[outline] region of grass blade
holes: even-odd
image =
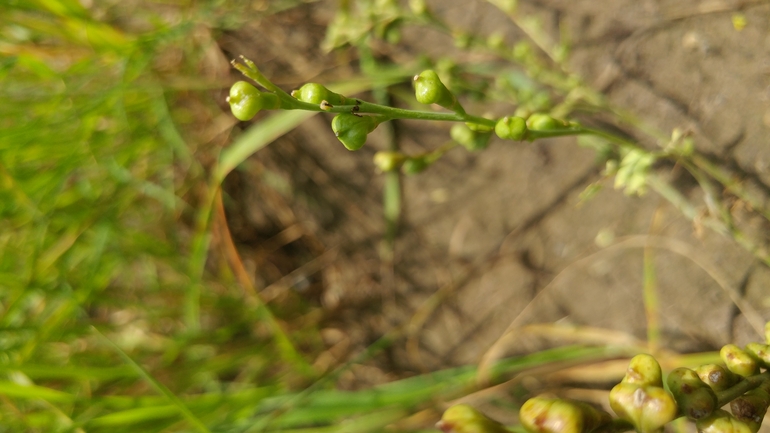
[[[30,399],[41,399],[50,402],[70,402],[76,400],[75,396],[64,392],[45,387],[33,385],[22,385],[11,382],[4,381],[0,383],[0,395],[10,397]]]
[[[210,433],[209,429],[197,418],[181,400],[164,385],[151,376],[147,371],[130,357],[119,347],[96,328],[92,327],[93,331],[125,361],[129,365],[144,379],[160,393],[165,396],[181,415],[197,430],[203,433]]]

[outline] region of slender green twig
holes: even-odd
[[[717,407],[721,407],[749,391],[756,388],[769,381],[770,381],[770,371],[766,371],[766,372],[745,378],[730,388],[716,393],[718,401]]]

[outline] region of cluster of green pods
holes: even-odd
[[[242,121],[247,121],[251,119],[260,111],[264,109],[276,109],[281,107],[279,97],[273,93],[259,91],[256,87],[245,81],[238,81],[231,87],[227,100],[235,117]]]
[[[519,410],[519,419],[522,426],[531,433],[596,433],[635,430],[641,433],[661,433],[665,425],[677,418],[684,417],[694,422],[699,433],[757,433],[770,405],[770,322],[766,327],[766,343],[751,343],[742,348],[732,344],[725,345],[720,352],[721,364],[705,364],[693,369],[682,367],[673,370],[664,375],[657,360],[651,355],[641,354],[632,358],[623,378],[609,393],[609,406],[618,418],[613,418],[609,413],[588,403],[546,395],[528,399]],[[450,407],[439,427],[449,423],[454,427],[453,433],[502,433],[493,421],[471,408],[454,409]],[[467,416],[456,416],[460,412]]]
[[[314,105],[316,109],[328,111],[336,106],[353,106],[350,112],[340,113],[332,120],[332,128],[336,136],[348,150],[358,150],[364,145],[369,134],[382,122],[391,119],[383,115],[362,114],[357,111],[360,102],[331,91],[319,83],[307,83],[292,92],[289,101],[281,100],[281,96],[271,91],[261,91],[246,81],[239,81],[232,86],[227,101],[235,117],[243,121],[249,121],[261,110],[305,108],[292,105],[291,100]],[[522,141],[539,138],[549,131],[557,131],[570,127],[568,123],[555,119],[546,113],[533,113],[526,118],[515,116],[508,116],[500,118],[493,127],[473,122],[456,123],[450,130],[451,138],[472,152],[486,148],[493,133],[503,139]],[[432,70],[426,70],[413,77],[413,82],[416,100],[423,104],[434,104],[451,110],[463,119],[466,113],[457,98],[443,83],[436,72]],[[420,172],[432,162],[429,158],[413,157],[397,161],[397,165],[410,174]],[[491,120],[482,119],[482,123],[487,122],[491,125]]]

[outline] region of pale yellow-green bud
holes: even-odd
[[[748,377],[759,372],[759,367],[757,361],[745,351],[741,349],[737,346],[732,344],[729,344],[722,347],[720,351],[720,357],[726,365],[729,370],[738,375],[744,377]]]
[[[677,405],[673,397],[661,387],[653,386],[640,386],[629,383],[620,383],[613,388],[610,393],[610,406],[620,418],[631,422],[640,433],[650,433],[656,431],[676,417],[677,413]]]
[[[598,427],[611,422],[611,416],[607,413],[582,402],[546,397],[535,397],[524,403],[520,410],[519,416],[522,426],[532,433],[587,433]]]
[[[696,426],[699,433],[754,433],[750,427],[745,423],[735,418],[729,413],[723,410],[719,409],[713,412],[710,416],[701,419],[697,421]]]
[[[736,375],[723,366],[715,364],[705,364],[696,368],[695,370],[701,380],[715,391],[721,391],[730,387],[736,383],[738,379]]]
[[[640,354],[633,357],[630,362],[622,382],[642,386],[655,386],[662,387],[662,374],[660,366],[656,359],[652,356],[648,354]]]
[[[766,368],[770,368],[770,345],[766,344],[756,343],[748,343],[745,348],[746,352],[759,363],[762,367]]]
[[[435,426],[445,433],[509,433],[507,429],[500,423],[489,418],[471,406],[464,404],[459,404],[451,407],[445,411],[441,419]]]

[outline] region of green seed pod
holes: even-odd
[[[718,400],[713,390],[701,380],[696,372],[690,369],[681,367],[674,370],[667,377],[667,385],[677,403],[680,412],[692,420],[700,419],[709,415],[717,408]]]
[[[527,131],[526,120],[520,117],[513,116],[511,117],[507,116],[502,118],[496,123],[495,130],[496,135],[502,139],[514,140],[518,141],[526,139]]]
[[[735,418],[729,413],[723,410],[719,409],[713,412],[710,416],[697,420],[696,427],[699,433],[754,433],[751,429],[749,425]]]
[[[759,372],[759,367],[757,361],[750,355],[735,345],[729,344],[722,347],[720,351],[720,357],[726,365],[728,369],[739,376],[746,377],[753,375]]]
[[[770,396],[766,389],[758,388],[748,392],[741,396],[730,402],[730,408],[732,413],[735,418],[747,424],[753,433],[756,433],[759,429],[770,404]]]
[[[247,121],[251,119],[262,109],[275,109],[280,107],[280,101],[277,95],[271,93],[259,91],[256,87],[245,81],[237,81],[230,89],[229,95],[226,100],[229,104],[232,112],[235,117],[242,121]]]
[[[662,387],[662,374],[660,366],[656,359],[652,356],[648,354],[640,354],[633,357],[630,362],[622,382],[639,386],[653,386]]]
[[[401,167],[402,172],[407,175],[412,175],[420,173],[426,169],[430,164],[428,160],[423,156],[418,157],[410,157],[406,159],[403,163]]]
[[[291,95],[300,101],[318,105],[325,101],[330,104],[335,105],[344,105],[346,98],[339,94],[332,92],[322,85],[317,83],[306,83],[297,90],[293,91]]]
[[[491,136],[491,132],[475,132],[464,124],[455,124],[450,130],[450,135],[453,140],[462,145],[469,151],[476,151],[485,149],[488,145]]]
[[[435,426],[444,432],[449,433],[509,433],[507,429],[500,423],[487,417],[483,414],[467,404],[459,404],[451,407],[445,411],[441,419]]]
[[[734,385],[738,381],[738,377],[733,373],[721,365],[713,364],[705,364],[696,368],[696,372],[701,380],[713,390],[716,392],[724,390]]]
[[[564,122],[555,119],[549,115],[544,113],[535,113],[530,115],[526,122],[529,129],[537,131],[550,131],[560,129],[566,126]]]
[[[766,368],[770,368],[770,345],[766,344],[756,343],[750,343],[745,346],[745,351],[757,361],[762,367]]]
[[[416,98],[418,102],[428,105],[434,103],[445,108],[458,112],[459,104],[456,98],[446,87],[441,81],[435,71],[431,70],[426,70],[413,78]]]
[[[553,398],[538,397],[527,400],[521,408],[519,413],[521,425],[531,433],[587,433],[600,426],[610,423],[612,419],[609,414],[582,402]]]
[[[367,135],[375,129],[379,123],[379,118],[372,116],[360,116],[353,114],[343,113],[336,115],[332,121],[332,129],[340,142],[349,150],[354,151],[360,149],[366,142]]]
[[[632,423],[638,432],[647,433],[656,431],[676,417],[677,411],[677,406],[673,397],[661,387],[653,386],[640,386],[629,383],[620,383],[611,390],[609,398],[611,407],[619,417]]]
[[[374,164],[380,171],[384,172],[388,172],[393,171],[399,168],[404,162],[407,158],[406,156],[398,152],[394,152],[380,151],[375,154],[373,160]]]

